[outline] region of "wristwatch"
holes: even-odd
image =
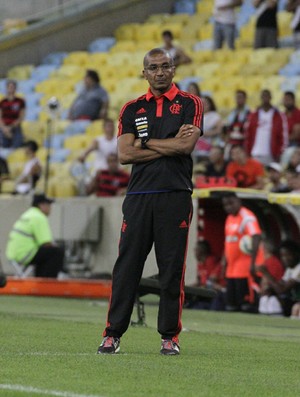
[[[142,137],[141,140],[141,148],[143,149],[147,149],[147,142],[148,142],[150,138],[148,137]]]

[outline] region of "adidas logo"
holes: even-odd
[[[139,109],[136,113],[137,114],[146,113],[146,110],[143,108]]]
[[[188,228],[188,225],[186,221],[184,219],[184,222],[183,220],[179,226],[179,228]]]

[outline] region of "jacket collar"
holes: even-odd
[[[171,101],[174,99],[177,94],[178,94],[179,90],[174,83],[172,83],[171,88],[166,92],[160,96],[159,97],[155,97],[151,91],[150,86],[146,95],[146,100],[149,101],[153,98],[156,100],[164,96],[165,97]]]

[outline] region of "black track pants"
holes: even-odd
[[[57,246],[50,246],[44,245],[46,246],[41,246],[35,256],[31,261],[35,266],[35,277],[49,277],[56,278],[59,272],[62,270],[64,262],[64,251],[61,247]]]
[[[112,292],[104,336],[110,336],[121,337],[129,325],[139,283],[143,270],[144,264],[154,242],[155,252],[159,274],[159,280],[161,289],[158,320],[158,332],[165,338],[169,338],[178,334],[181,329],[181,314],[184,297],[184,277],[188,235],[192,214],[192,202],[190,193],[182,191],[165,193],[129,195],[125,198],[123,205],[123,220],[119,248],[119,254],[113,272]]]

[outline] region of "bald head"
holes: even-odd
[[[144,67],[147,67],[149,64],[149,59],[153,57],[160,56],[166,56],[168,59],[169,64],[174,65],[174,63],[173,59],[170,55],[165,49],[159,48],[155,48],[146,53],[143,62]]]

